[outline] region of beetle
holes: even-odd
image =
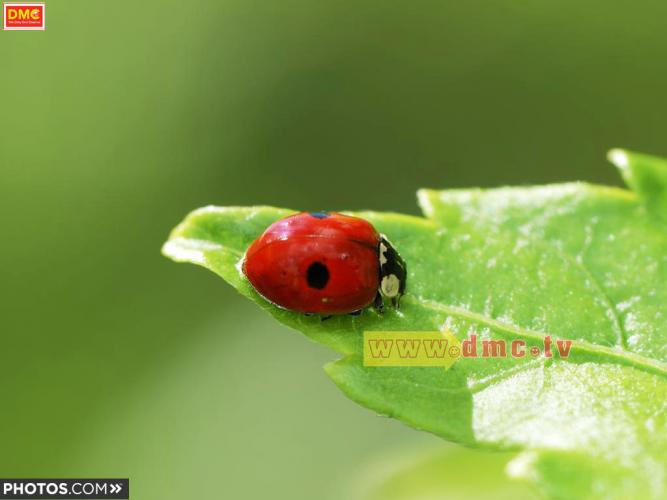
[[[282,308],[306,314],[317,314],[327,317],[334,314],[360,314],[363,309],[372,306],[379,312],[383,312],[384,298],[389,299],[394,307],[398,309],[400,300],[406,289],[407,269],[405,262],[385,236],[377,232],[371,223],[361,218],[333,212],[302,212],[279,220],[269,226],[249,247],[244,257],[242,267],[243,272],[256,291],[268,301]]]

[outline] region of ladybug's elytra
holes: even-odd
[[[325,315],[350,313],[354,314],[371,305],[381,313],[383,306],[383,298],[389,298],[396,309],[405,290],[407,274],[405,263],[384,235],[378,233],[368,221],[360,218],[332,212],[303,212],[280,220],[272,224],[247,250],[243,264],[243,272],[257,292],[271,302],[286,309],[304,313]]]

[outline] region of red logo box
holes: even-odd
[[[14,3],[3,3],[3,28],[6,30],[45,30],[45,3],[20,2]]]

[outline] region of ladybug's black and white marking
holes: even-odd
[[[382,304],[382,296],[391,299],[392,305],[398,309],[400,305],[400,298],[405,293],[407,277],[407,267],[404,261],[385,236],[381,233],[378,250],[380,269],[380,283],[378,295],[375,302],[377,308],[378,303]]]

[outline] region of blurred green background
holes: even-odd
[[[190,210],[202,205],[267,204],[303,209],[374,209],[418,213],[414,192],[419,187],[487,186],[581,180],[619,184],[617,173],[605,161],[605,150],[616,145],[665,156],[666,3],[662,1],[619,2],[415,1],[118,1],[47,1],[46,32],[0,32],[0,210],[3,230],[0,248],[1,362],[0,471],[1,476],[130,476],[133,499],[224,498],[350,499],[381,479],[384,464],[423,448],[440,450],[439,440],[363,410],[341,395],[320,368],[335,355],[275,323],[209,272],[168,262],[158,252],[170,229]],[[459,470],[460,489],[452,488],[447,499],[479,495],[478,472],[473,466]],[[465,456],[472,465],[496,458]],[[461,450],[446,446],[444,453],[457,457]]]

